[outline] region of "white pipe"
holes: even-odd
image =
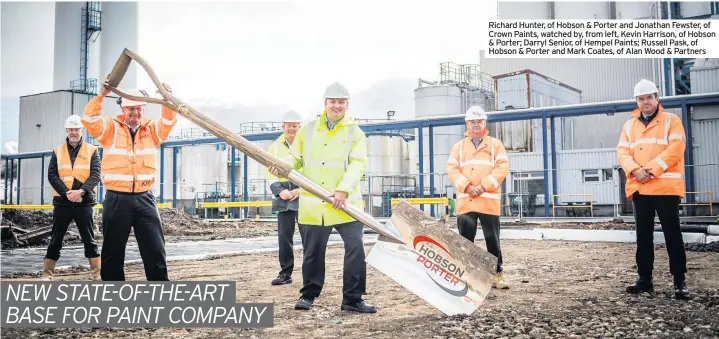
[[[659,95],[663,97],[663,93],[666,93],[666,82],[664,69],[662,59],[659,59],[659,65],[658,69],[660,70],[661,82],[662,93]],[[661,20],[661,7],[662,2],[658,1],[656,5],[657,13],[657,20]]]
[[[674,78],[675,78],[673,58],[670,58],[670,82],[671,94],[669,95],[674,96],[676,93],[676,83]],[[668,20],[672,20],[672,15],[671,2],[667,2],[668,6]]]

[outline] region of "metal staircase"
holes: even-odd
[[[102,27],[102,14],[100,6],[100,2],[87,2],[85,7],[82,8],[81,19],[81,41],[80,46],[81,50],[80,71],[80,78],[71,82],[70,86],[73,91],[88,94],[97,94],[98,79],[88,79],[87,75],[89,55],[89,48],[90,40],[95,33],[101,31]]]

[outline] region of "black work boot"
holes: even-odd
[[[674,290],[676,299],[690,299],[690,294],[686,284],[686,280],[683,278],[677,278],[674,282]]]
[[[296,304],[295,307],[296,310],[309,310],[312,308],[314,299],[313,298],[305,297],[301,297]]]
[[[285,273],[280,273],[276,279],[272,280],[271,284],[274,285],[281,285],[293,283],[290,275]]]
[[[634,285],[626,286],[626,292],[633,294],[638,294],[646,292],[652,292],[654,291],[652,278],[648,277],[642,277],[640,276]]]
[[[363,300],[361,299],[353,301],[350,301],[346,299],[343,299],[341,307],[342,311],[348,311],[362,313],[376,313],[377,311],[376,307],[368,304]]]

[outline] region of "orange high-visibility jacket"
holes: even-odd
[[[458,214],[473,212],[499,216],[501,212],[501,185],[509,173],[509,164],[507,154],[503,143],[499,140],[488,136],[486,130],[484,136],[478,148],[475,147],[467,132],[463,139],[454,145],[446,165],[446,169],[450,180],[457,190],[457,208]],[[480,185],[486,189],[484,193],[477,197],[470,196],[466,191],[470,184],[475,186]]]
[[[96,96],[86,105],[82,122],[87,129],[90,135],[99,141],[103,147],[101,174],[105,189],[113,191],[126,192],[145,192],[151,189],[155,181],[158,167],[157,154],[157,149],[168,136],[177,122],[176,116],[177,112],[163,105],[160,120],[149,120],[143,117],[134,139],[131,138],[130,129],[124,122],[124,115],[119,115],[115,117],[100,117],[104,97]]]
[[[57,159],[58,175],[68,189],[72,189],[74,178],[83,183],[87,181],[91,174],[91,160],[93,155],[97,148],[96,146],[82,141],[80,149],[73,165],[69,153],[67,143],[56,147],[53,150]],[[60,194],[53,189],[53,196],[60,196]],[[92,192],[96,192],[95,187]]]
[[[686,136],[681,120],[675,114],[664,112],[660,104],[657,114],[646,127],[639,119],[641,111],[638,107],[631,113],[633,118],[625,123],[616,149],[619,163],[626,175],[627,179],[625,190],[626,197],[631,200],[633,194],[638,191],[641,195],[670,195],[684,197],[685,193],[684,170],[684,154],[686,146]],[[647,169],[653,177],[643,185],[632,175],[633,171],[640,168]]]

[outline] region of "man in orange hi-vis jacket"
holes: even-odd
[[[82,122],[92,136],[100,142],[103,148],[101,175],[106,192],[103,204],[103,242],[101,252],[101,278],[105,281],[125,281],[124,265],[125,251],[131,228],[133,228],[148,281],[166,281],[168,278],[163,230],[154,195],[151,190],[157,176],[157,149],[168,136],[177,122],[177,112],[162,105],[162,117],[158,120],[149,120],[144,117],[145,103],[119,98],[122,114],[112,117],[100,117],[103,101],[108,92],[106,79],[101,92],[86,105]],[[149,95],[143,91],[133,90],[125,93],[140,97]],[[163,84],[167,90],[172,91],[167,85]]]
[[[616,149],[619,163],[626,174],[627,180],[625,188],[626,197],[633,201],[637,240],[636,258],[638,278],[635,284],[627,287],[626,292],[634,294],[653,291],[652,275],[654,256],[653,236],[655,211],[657,213],[661,224],[669,257],[670,271],[674,278],[675,294],[677,298],[688,298],[689,294],[685,281],[686,259],[678,212],[680,201],[685,195],[684,172],[684,154],[686,146],[686,135],[681,121],[677,115],[664,111],[658,100],[658,89],[653,82],[643,79],[634,87],[634,94],[638,107],[631,113],[632,118],[625,123]]]
[[[500,231],[500,215],[501,185],[508,174],[509,168],[508,158],[503,142],[488,135],[487,122],[487,114],[480,106],[472,106],[466,113],[467,131],[464,138],[453,146],[452,150],[447,162],[446,169],[450,180],[457,190],[458,229],[460,234],[470,241],[474,242],[477,230],[477,219],[481,224],[488,252],[496,256],[498,260],[493,284],[495,288],[507,289],[509,287],[504,278],[502,266],[502,258],[499,235]]]

